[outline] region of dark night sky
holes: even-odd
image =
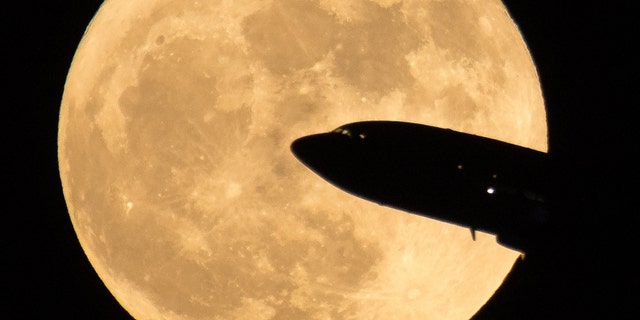
[[[504,1],[527,41],[540,75],[548,116],[550,153],[555,159],[558,181],[555,190],[562,200],[556,205],[560,234],[554,234],[548,250],[519,263],[491,302],[478,314],[477,319],[609,319],[637,318],[630,315],[639,297],[635,258],[640,209],[630,201],[628,186],[635,187],[636,163],[631,154],[639,147],[632,137],[632,109],[638,107],[637,92],[632,86],[639,79],[632,66],[632,45],[638,36],[633,14],[639,10],[633,1],[617,1],[509,0]],[[86,259],[73,230],[66,209],[58,174],[56,148],[58,112],[65,78],[78,42],[101,0],[29,2],[24,9],[9,12],[8,27],[3,28],[4,50],[12,84],[6,91],[10,98],[5,107],[9,112],[5,126],[8,130],[5,157],[9,165],[5,172],[7,192],[5,215],[9,217],[2,246],[9,251],[2,287],[8,294],[9,319],[63,318],[68,319],[127,319],[128,315],[105,288]]]

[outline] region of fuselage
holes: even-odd
[[[414,123],[387,121],[366,121],[344,125],[330,132],[307,136],[294,141],[291,148],[298,159],[319,175],[336,186],[357,196],[394,208],[470,228],[496,234],[499,242],[506,246],[523,251],[536,228],[546,223],[548,218],[547,205],[547,153],[487,138]]]

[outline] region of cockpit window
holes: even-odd
[[[367,134],[363,132],[361,132],[357,134],[351,130],[344,127],[338,127],[331,132],[336,133],[350,137],[350,138],[357,137],[360,139],[365,139],[367,136]]]
[[[339,133],[343,135],[345,135],[349,137],[352,137],[352,135],[351,131],[342,127],[341,127],[334,130],[332,131],[335,133]]]

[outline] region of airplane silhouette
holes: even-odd
[[[415,123],[392,121],[364,121],[344,125],[330,132],[311,135],[297,139],[291,145],[291,151],[304,164],[327,181],[341,189],[362,198],[401,210],[469,228],[474,241],[476,230],[495,234],[498,242],[504,246],[525,253],[541,230],[548,224],[550,218],[547,195],[549,177],[547,153],[487,138]]]

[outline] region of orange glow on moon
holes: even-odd
[[[545,151],[547,147],[545,110],[537,74],[523,39],[500,1],[292,0],[253,1],[107,0],[94,17],[79,46],[69,71],[61,107],[58,143],[61,178],[70,217],[84,251],[107,287],[131,315],[139,319],[468,319],[492,296],[520,254],[497,244],[493,235],[478,233],[474,242],[467,229],[372,204],[340,191],[306,169],[289,151],[289,144],[297,137],[329,130],[349,122],[378,119],[416,122],[481,135]]]

